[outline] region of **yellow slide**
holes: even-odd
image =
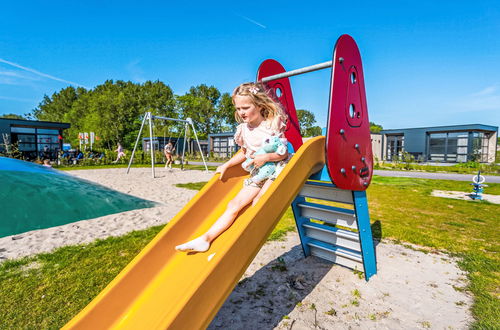
[[[218,173],[205,186],[99,295],[66,325],[63,329],[105,329],[109,328],[132,329],[195,329],[207,327],[290,204],[308,177],[324,165],[325,137],[317,137],[306,142],[293,157],[278,178],[256,205],[244,209],[230,228],[215,240],[207,252],[187,254],[175,251],[174,247],[205,232],[223,212],[229,200],[233,198],[242,186],[242,182],[249,175],[239,166],[232,167],[224,176],[229,178],[220,181]]]

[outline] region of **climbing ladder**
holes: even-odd
[[[305,256],[313,255],[330,261],[343,266],[363,272],[366,280],[376,273],[376,262],[366,196],[366,191],[354,191],[337,188],[330,180],[325,167],[322,171],[310,177],[292,203],[292,207],[303,249]]]

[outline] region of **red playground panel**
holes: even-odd
[[[333,58],[333,65],[326,139],[326,164],[330,177],[336,186],[342,189],[362,191],[368,187],[371,181],[373,169],[373,161],[370,130],[361,58],[359,50],[353,38],[348,35],[342,35],[338,40],[335,47]]]
[[[296,152],[302,144],[302,137],[300,131],[300,129],[292,94],[290,83],[288,78],[279,78],[281,79],[274,80],[264,83],[269,90],[272,98],[280,102],[280,103],[288,115],[288,120],[285,135],[288,140],[293,146]],[[281,73],[286,72],[282,65],[278,62],[271,59],[266,59],[259,67],[257,75],[257,82],[264,78],[270,76]]]

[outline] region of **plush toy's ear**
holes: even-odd
[[[287,149],[284,145],[281,144],[277,149],[276,153],[278,153],[280,155],[284,155],[286,153]]]

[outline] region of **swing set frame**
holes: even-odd
[[[144,126],[148,121],[149,125],[150,140],[151,164],[151,168],[152,178],[155,178],[155,159],[153,141],[153,119],[159,119],[167,121],[171,121],[180,122],[184,123],[184,134],[183,147],[181,159],[181,170],[184,170],[184,161],[186,145],[187,137],[187,130],[191,127],[194,133],[201,155],[206,170],[208,173],[208,168],[201,147],[197,134],[195,127],[191,118],[181,119],[158,116],[154,115],[150,112],[146,112],[141,125],[134,147],[127,169],[127,174],[129,173],[131,165],[133,161],[136,149],[141,136]],[[177,145],[178,139],[180,138],[180,134],[175,144]]]

